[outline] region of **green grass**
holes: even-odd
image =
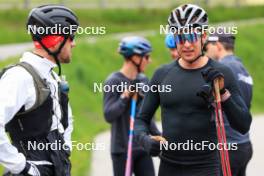
[[[70,97],[75,117],[73,140],[84,143],[92,142],[96,134],[104,130],[108,129],[109,125],[104,120],[102,110],[102,93],[93,93],[93,84],[103,82],[109,73],[117,70],[121,67],[123,60],[116,51],[119,41],[107,38],[103,38],[93,45],[80,40],[73,52],[73,59],[71,64],[63,66],[64,73],[66,74],[71,86]],[[264,93],[264,79],[262,75],[263,72],[264,56],[262,44],[264,40],[264,36],[262,34],[263,25],[256,25],[252,26],[242,27],[238,31],[236,51],[238,56],[240,56],[254,79],[254,94],[252,108],[253,113],[263,113],[262,104],[263,106]],[[150,77],[155,69],[160,65],[167,62],[170,62],[170,57],[164,45],[164,37],[161,35],[157,35],[149,38],[153,46],[154,50],[152,54],[152,58],[153,62],[150,64],[146,74]],[[89,170],[90,164],[91,151],[78,151],[75,149],[72,155],[72,161],[73,165],[72,172],[74,176],[85,176],[88,170]],[[2,66],[17,60],[16,58],[3,62],[0,65]]]
[[[106,33],[109,34],[119,32],[137,31],[141,30],[154,29],[158,31],[160,25],[166,24],[167,19],[170,12],[174,7],[166,9],[146,9],[142,8],[140,9],[106,9],[102,10],[96,9],[75,10],[80,20],[81,27],[94,26],[92,27],[101,26],[106,26]],[[30,41],[30,36],[26,32],[25,25],[27,17],[29,10],[14,9],[10,10],[1,10],[0,13],[1,28],[0,29],[0,44],[7,43],[13,43]],[[218,7],[212,8],[207,8],[208,14],[210,18],[210,23],[219,22],[229,20],[237,20],[253,18],[264,17],[264,6],[247,6],[249,7],[231,8]]]
[[[73,3],[75,2],[79,3],[83,3],[98,2],[99,4],[98,0],[66,0],[66,3]],[[109,3],[122,2],[140,2],[137,0],[107,0],[107,4],[109,1]],[[5,3],[5,2],[8,3],[23,3],[23,1],[19,0],[8,0],[9,1],[5,0],[0,0],[0,3]],[[57,3],[61,2],[61,0],[46,0],[45,3]],[[41,0],[30,0],[30,2],[35,3],[43,3],[43,1]],[[155,2],[161,2],[164,0],[152,0]],[[144,2],[148,2],[150,0],[143,0]]]
[[[264,86],[263,81],[264,83],[263,70],[264,60],[263,45],[264,37],[261,35],[264,25],[255,25],[254,27],[248,26],[250,27],[245,27],[241,28],[241,31],[239,28],[239,34],[237,38],[237,42],[236,51],[239,57],[240,55],[243,60],[243,62],[246,66],[253,77],[254,81],[253,91],[254,91],[252,111],[256,113],[262,113],[264,112],[263,108],[264,96]]]

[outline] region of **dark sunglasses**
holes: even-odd
[[[150,55],[146,55],[142,57],[144,58],[148,61],[150,59]]]
[[[197,41],[198,39],[199,37],[200,39],[201,34],[195,33],[190,33],[186,34],[177,34],[175,37],[175,39],[176,45],[180,44],[184,44],[187,40],[189,43],[193,43]]]

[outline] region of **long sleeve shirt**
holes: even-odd
[[[234,74],[236,79],[238,82],[240,92],[243,99],[248,108],[249,109],[250,109],[253,92],[253,79],[248,72],[239,58],[233,55],[228,55],[226,56],[220,60],[220,62],[230,68]],[[244,135],[233,129],[230,125],[225,114],[224,115],[225,126],[227,141],[231,143],[236,143],[240,144],[245,143],[250,141],[249,132]]]
[[[121,97],[122,92],[112,91],[104,92],[104,116],[106,121],[111,124],[111,153],[126,153],[127,149],[130,115],[130,99]],[[131,84],[131,81],[120,72],[115,72],[109,76],[105,82],[105,86],[121,85],[123,81],[123,83]],[[155,124],[152,120],[148,127],[148,131],[153,135],[161,135]],[[134,139],[133,144],[133,150],[137,150],[142,149]],[[138,79],[142,82],[146,82],[146,77],[141,74]],[[137,103],[137,113],[141,105],[141,99],[139,99]]]
[[[161,108],[163,135],[169,143],[185,143],[191,140],[195,143],[201,143],[204,141],[208,141],[211,143],[216,143],[216,130],[214,118],[211,116],[215,113],[209,109],[207,103],[200,97],[196,95],[201,86],[205,84],[205,82],[200,72],[209,67],[212,67],[218,70],[224,74],[225,82],[225,87],[230,91],[231,95],[226,101],[222,103],[223,110],[227,115],[231,127],[242,133],[246,133],[249,129],[251,121],[251,115],[242,98],[241,97],[238,86],[233,73],[229,68],[213,60],[209,59],[208,63],[203,67],[196,69],[185,69],[180,66],[178,60],[172,63],[161,67],[155,72],[150,82],[150,85],[162,86],[171,85],[171,91],[167,92],[153,92],[149,91],[144,98],[141,108],[135,123],[135,135],[139,135],[146,132],[147,126],[150,122],[154,113],[159,105]],[[162,159],[172,162],[184,164],[211,162],[217,162],[217,152],[206,148],[203,150],[164,150],[161,155]]]

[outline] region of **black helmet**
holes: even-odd
[[[73,34],[77,29],[79,25],[78,19],[74,12],[68,8],[64,6],[58,5],[45,5],[37,7],[31,10],[28,17],[27,26],[27,30],[29,26],[43,27],[47,29],[47,27],[55,27],[56,25],[61,28],[66,27],[70,28],[72,26],[73,30],[66,34],[61,32],[56,34],[67,36],[68,35],[73,35]],[[33,38],[33,40],[37,40],[42,37],[46,35],[52,35],[51,31],[49,30],[44,32],[44,34],[30,32]]]
[[[45,5],[37,7],[31,10],[28,17],[27,25],[27,29],[31,34],[34,41],[38,41],[41,46],[45,49],[48,54],[53,56],[59,68],[59,75],[61,75],[61,68],[60,63],[57,57],[69,37],[73,37],[75,32],[76,32],[79,25],[78,19],[74,12],[68,8],[64,6],[58,5]],[[48,35],[60,35],[64,36],[64,40],[63,41],[60,45],[57,51],[53,52],[48,49],[42,42],[42,38]],[[39,29],[40,27],[45,30],[40,33]],[[54,34],[54,31],[52,31],[52,27],[57,29]],[[28,28],[31,26],[33,28]],[[33,31],[34,28],[37,29]],[[67,31],[64,30],[67,28]]]

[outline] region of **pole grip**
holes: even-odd
[[[137,101],[138,97],[138,93],[136,92],[135,92],[132,97],[133,100],[136,101]]]
[[[214,81],[214,92],[215,98],[217,103],[221,102],[220,90],[219,85],[219,78],[216,78]]]

